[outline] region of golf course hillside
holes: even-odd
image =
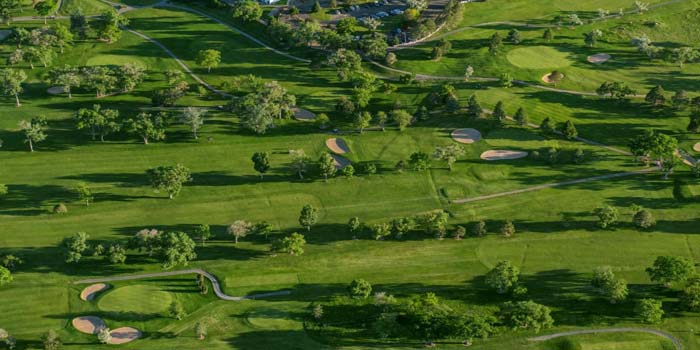
[[[689,0],[473,1],[393,0],[389,1],[51,0],[0,0],[0,221],[0,350],[189,349],[193,350],[324,349],[700,350],[700,4]]]

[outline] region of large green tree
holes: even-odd
[[[108,134],[119,131],[121,128],[121,124],[119,121],[119,111],[112,109],[102,109],[101,105],[95,104],[92,109],[82,108],[76,113],[76,126],[78,130],[88,129],[89,130],[93,140],[99,135],[100,141],[104,142],[104,137]]]
[[[655,260],[652,266],[647,268],[646,271],[652,281],[661,283],[666,286],[670,286],[672,282],[681,283],[692,277],[695,272],[694,264],[688,258],[675,256],[658,256]]]
[[[505,294],[512,290],[517,284],[519,277],[519,269],[511,264],[510,261],[505,260],[497,263],[487,274],[485,278],[485,282],[490,288],[495,289],[498,294]]]
[[[163,191],[168,193],[170,199],[173,199],[180,191],[183,184],[192,181],[190,169],[180,164],[173,166],[161,166],[147,170],[146,173],[150,181],[153,188],[157,191]]]

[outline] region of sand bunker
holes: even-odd
[[[85,301],[91,301],[95,298],[97,294],[111,287],[107,284],[103,283],[98,283],[89,286],[84,289],[83,290],[80,295],[80,298]]]
[[[12,34],[12,31],[10,30],[0,30],[0,42],[4,41],[7,38]]]
[[[551,73],[547,73],[549,74],[546,74],[540,79],[544,82],[549,84],[557,82],[551,79]],[[563,73],[562,75],[562,78],[560,79],[561,81],[564,77]]]
[[[503,150],[490,150],[481,154],[479,158],[489,161],[502,160],[517,159],[526,157],[529,153],[521,151]]]
[[[108,344],[122,344],[127,343],[140,338],[142,335],[141,331],[131,327],[121,327],[110,331],[111,339]]]
[[[334,164],[337,169],[342,169],[351,164],[351,161],[341,156],[335,154],[331,154],[334,160]]]
[[[105,322],[101,318],[94,316],[80,316],[82,317],[77,317],[72,320],[72,324],[74,328],[80,332],[88,334],[97,334],[99,330],[105,328],[106,326]]]
[[[64,93],[64,88],[60,86],[56,86],[52,87],[51,86],[48,90],[47,88],[47,92],[52,95],[59,95]]]
[[[600,64],[605,62],[611,59],[611,55],[604,53],[600,53],[598,54],[592,55],[587,57],[587,61],[591,63],[598,64]]]
[[[481,135],[479,131],[475,129],[471,128],[466,128],[462,129],[456,129],[451,133],[451,137],[457,142],[466,144],[470,144],[481,140]]]
[[[700,142],[696,143],[693,147],[693,150],[696,152],[700,152]]]
[[[340,138],[332,138],[326,140],[326,146],[333,152],[337,154],[343,154],[348,153],[350,152],[349,148],[344,140]]]
[[[295,108],[293,109],[294,117],[295,119],[304,121],[308,121],[312,120],[316,118],[316,116],[313,112],[303,109],[299,108]]]

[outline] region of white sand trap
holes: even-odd
[[[47,89],[47,92],[52,95],[59,95],[64,93],[64,88],[60,86],[54,86]]]
[[[526,157],[529,153],[521,151],[503,150],[490,150],[481,154],[479,158],[489,161],[503,160],[518,159]]]
[[[598,54],[592,55],[587,57],[587,61],[591,63],[598,64],[600,64],[605,62],[611,59],[611,55],[604,53],[600,53]]]
[[[334,164],[337,169],[342,169],[351,164],[351,161],[341,156],[335,154],[331,154],[334,160]]]
[[[303,109],[299,108],[295,108],[293,109],[294,117],[295,119],[304,121],[308,121],[312,120],[316,118],[316,116],[313,112]]]
[[[80,332],[88,334],[98,334],[99,330],[105,328],[106,326],[105,322],[101,318],[94,316],[80,316],[82,317],[77,317],[72,320],[72,324],[74,328]]]
[[[542,76],[541,80],[544,82],[550,84],[555,82],[551,80],[551,73],[549,73]],[[564,78],[564,74],[562,74],[562,79]]]
[[[693,150],[696,152],[700,152],[700,142],[696,143],[693,147]]]
[[[337,154],[343,154],[348,153],[350,152],[349,148],[344,140],[340,138],[332,138],[326,140],[326,146],[333,152]]]
[[[12,31],[10,30],[0,30],[0,42],[1,42],[8,38],[12,33]]]
[[[481,135],[479,131],[475,129],[471,128],[466,128],[462,129],[456,129],[451,133],[451,137],[457,142],[466,144],[470,144],[481,140]]]
[[[85,301],[91,301],[95,298],[97,294],[111,287],[107,284],[103,283],[98,283],[89,286],[84,289],[83,290],[80,295],[80,298]]]
[[[121,327],[110,331],[111,339],[108,344],[122,344],[127,343],[140,338],[142,335],[141,331],[131,327]]]

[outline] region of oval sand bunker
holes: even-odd
[[[587,61],[591,63],[598,64],[600,64],[606,62],[611,59],[611,55],[604,53],[600,53],[598,54],[592,55],[587,57]]]
[[[122,344],[127,343],[140,338],[142,335],[141,331],[131,327],[121,327],[110,331],[111,338],[108,344]]]
[[[344,140],[340,138],[332,138],[326,140],[326,146],[333,152],[339,154],[343,154],[348,153],[350,152],[349,148]]]
[[[490,150],[480,154],[480,158],[488,161],[505,160],[518,159],[526,157],[529,153],[521,151],[503,150]]]
[[[83,290],[80,295],[80,298],[85,301],[92,301],[96,296],[99,293],[110,288],[110,286],[104,283],[99,283],[88,286],[84,289]]]
[[[475,129],[471,128],[466,128],[462,129],[456,129],[451,133],[451,137],[457,142],[466,144],[470,144],[481,140],[481,135],[479,131]]]
[[[105,328],[106,326],[105,322],[101,318],[94,316],[80,316],[82,317],[77,317],[72,320],[72,324],[74,328],[80,332],[88,334],[97,334],[99,330]]]
[[[64,93],[64,88],[60,86],[54,86],[47,89],[47,93],[53,95],[59,95]]]
[[[307,121],[308,121],[312,120],[316,118],[316,115],[312,112],[304,109],[298,108],[294,108],[293,110],[294,118],[298,120]]]
[[[694,151],[696,152],[700,152],[700,142],[699,142],[695,144],[693,148]]]

